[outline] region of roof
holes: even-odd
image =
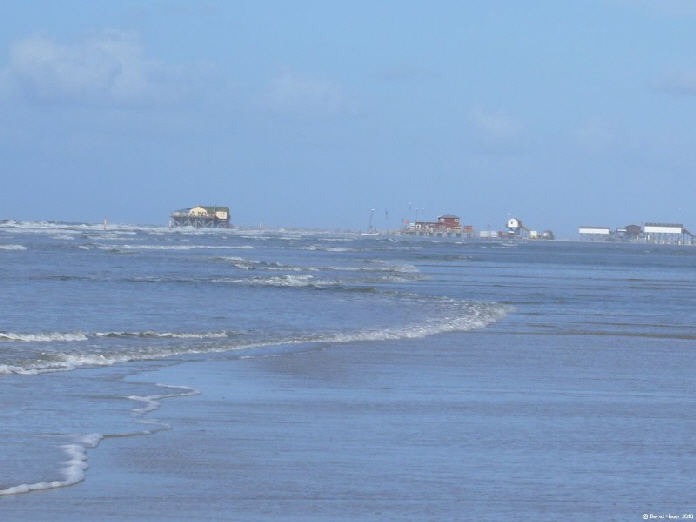
[[[195,208],[202,208],[209,212],[222,211],[229,211],[229,207],[225,206],[212,206],[196,205],[194,206],[177,210],[174,212],[185,213]]]
[[[173,211],[171,215],[178,215],[180,216],[189,215],[193,209],[203,209],[210,216],[214,215],[218,212],[224,212],[229,214],[229,207],[225,206],[199,206],[195,206],[186,208]]]
[[[683,228],[683,224],[679,223],[675,224],[676,223],[645,223],[645,226],[659,227],[674,228]]]

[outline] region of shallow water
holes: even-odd
[[[5,500],[20,492],[79,484],[53,494],[52,503],[89,493],[90,467],[112,438],[128,436],[128,450],[142,457],[154,440],[171,440],[176,457],[169,468],[151,470],[174,487],[186,485],[200,498],[216,480],[237,492],[207,507],[210,520],[324,520],[328,519],[461,520],[493,514],[542,520],[579,519],[578,511],[611,520],[635,520],[644,514],[694,509],[689,483],[694,469],[694,368],[696,252],[690,247],[560,242],[515,243],[440,241],[295,231],[188,231],[141,227],[101,228],[79,224],[6,222],[0,226],[1,288],[7,302],[0,326],[0,414],[3,440],[0,488]],[[247,463],[237,469],[230,460],[221,476],[194,487],[175,467],[201,471],[212,462],[192,456],[184,446],[191,425],[212,434],[205,451],[217,455],[221,444]],[[116,519],[166,520],[167,512],[149,518],[124,504],[114,510]],[[134,475],[115,486],[113,494],[145,495]],[[219,408],[233,408],[240,422],[220,427]],[[165,503],[165,511],[194,519],[185,506]],[[196,419],[185,406],[192,401],[201,401]],[[203,365],[210,382],[197,378],[195,364]],[[156,383],[187,386],[166,389]]]

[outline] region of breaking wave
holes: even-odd
[[[23,342],[39,343],[46,342],[71,342],[86,341],[88,338],[84,333],[53,333],[31,334],[7,332],[0,332],[0,341]]]
[[[246,247],[234,246],[209,245],[189,244],[181,245],[177,244],[173,245],[161,245],[145,244],[141,245],[129,244],[118,245],[112,244],[94,244],[89,247],[116,253],[132,253],[140,251],[184,251],[207,250],[234,250]]]
[[[43,353],[40,359],[29,362],[0,365],[0,375],[16,374],[27,375],[73,370],[82,367],[107,366],[135,361],[165,359],[177,356],[232,352],[311,343],[329,343],[342,344],[354,342],[389,341],[404,339],[417,339],[439,334],[468,331],[483,328],[502,319],[511,310],[508,306],[496,303],[467,303],[440,298],[432,298],[447,308],[451,304],[452,311],[399,327],[386,327],[349,331],[314,334],[290,334],[280,338],[270,338],[262,333],[252,337],[239,335],[233,332],[183,333],[133,332],[84,333],[24,334],[0,334],[0,339],[28,342],[58,342],[83,341],[88,339],[109,338],[127,339],[131,338],[176,339],[183,342],[165,346],[139,345],[118,351],[108,347],[88,352],[65,352]],[[203,343],[195,343],[196,340],[210,340]]]
[[[287,271],[317,271],[320,269],[313,267],[306,267],[283,264],[278,262],[260,261],[247,259],[236,256],[219,256],[213,259],[219,261],[229,262],[236,268],[244,270],[265,270],[278,271],[282,270]]]
[[[466,307],[466,312],[458,316],[443,317],[436,319],[429,319],[422,323],[396,328],[388,328],[371,330],[360,332],[332,334],[322,338],[322,342],[330,342],[341,343],[361,341],[384,341],[406,339],[416,339],[449,332],[466,331],[484,328],[491,323],[499,321],[507,315],[509,308],[503,305],[487,303],[472,303]]]
[[[62,333],[58,332],[34,334],[6,332],[0,332],[0,342],[4,341],[9,342],[46,343],[58,342],[58,343],[81,342],[96,338],[117,338],[126,339],[131,338],[172,339],[206,339],[225,338],[234,336],[235,332],[224,331],[220,332],[192,333],[183,333],[143,331],[144,332],[108,332],[84,333],[80,332]]]
[[[338,252],[350,252],[361,251],[362,249],[346,247],[331,247],[315,245],[311,245],[313,246],[304,247],[303,250],[315,251]]]
[[[268,277],[256,277],[243,279],[237,278],[220,278],[213,281],[217,283],[238,284],[252,286],[261,286],[293,288],[304,288],[308,287],[323,288],[330,286],[337,286],[339,282],[322,282],[314,279],[313,275],[291,275],[283,275]]]

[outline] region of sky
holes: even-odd
[[[396,228],[406,219],[432,220],[450,212],[477,229],[503,229],[508,217],[518,217],[528,228],[554,231],[557,237],[575,239],[580,226],[619,227],[647,222],[682,223],[696,233],[696,124],[696,3],[692,0],[112,0],[2,0],[0,8],[0,219],[102,222],[166,226],[171,211],[198,205],[229,206],[233,224],[240,226],[365,229],[374,208],[373,226]]]

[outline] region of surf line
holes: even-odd
[[[63,445],[59,447],[69,456],[69,460],[62,462],[63,480],[45,481],[28,484],[27,483],[0,489],[0,496],[6,496],[29,493],[35,491],[62,488],[77,484],[85,480],[88,467],[88,450],[96,448],[103,439],[147,435],[171,429],[169,424],[154,419],[146,420],[141,418],[160,408],[162,399],[176,397],[199,395],[201,390],[188,387],[156,383],[156,386],[180,391],[175,393],[145,396],[127,396],[126,398],[143,404],[143,406],[131,410],[132,414],[140,418],[139,423],[156,426],[147,430],[117,434],[101,434],[97,433],[77,436],[73,443]]]
[[[175,390],[182,390],[178,393],[174,393],[144,396],[131,395],[126,397],[127,399],[138,402],[143,403],[142,407],[132,409],[132,413],[139,418],[138,422],[142,424],[156,426],[153,429],[136,432],[106,436],[105,438],[140,435],[147,435],[171,429],[171,425],[155,419],[143,419],[146,415],[158,409],[161,405],[161,400],[168,398],[198,395],[202,392],[199,390],[183,386],[172,385],[160,383],[154,385]]]

